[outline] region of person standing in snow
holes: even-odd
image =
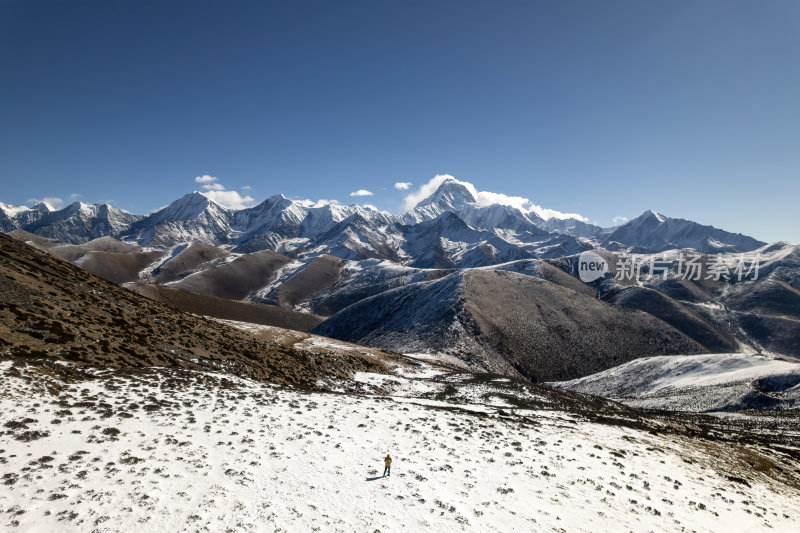
[[[390,475],[390,469],[392,461],[391,455],[387,453],[387,455],[384,460],[385,467],[383,475],[385,477],[389,475]]]

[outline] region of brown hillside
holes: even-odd
[[[320,255],[312,260],[308,265],[290,278],[277,289],[275,296],[280,306],[292,307],[312,296],[330,287],[340,280],[344,263],[342,259],[328,255]]]
[[[154,273],[154,278],[157,283],[164,283],[176,280],[184,276],[201,265],[227,257],[231,254],[225,249],[201,243],[196,242],[189,245],[179,253],[157,269]]]
[[[316,315],[298,312],[271,305],[261,304],[253,302],[231,300],[196,294],[180,290],[148,284],[132,284],[126,284],[126,288],[144,296],[177,308],[183,311],[225,319],[278,327],[300,331],[308,331],[322,322],[325,318]]]
[[[121,367],[165,366],[191,369],[224,370],[241,376],[284,384],[313,385],[318,379],[331,376],[345,377],[358,370],[381,371],[384,367],[383,356],[369,356],[356,350],[322,354],[302,351],[289,344],[250,334],[213,321],[187,314],[124,289],[6,235],[0,235],[0,354],[15,356],[56,358],[100,366]]]
[[[171,286],[190,292],[223,298],[234,299],[242,299],[266,285],[273,280],[277,270],[293,260],[270,249],[240,256],[230,263],[196,273],[176,282]]]

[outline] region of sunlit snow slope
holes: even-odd
[[[589,376],[553,384],[559,387],[614,399],[636,407],[695,411],[800,408],[800,363],[748,354],[704,354],[702,355],[645,357]]]
[[[0,440],[1,528],[19,531],[179,531],[183,530],[290,531],[565,531],[796,530],[800,525],[800,500],[796,489],[760,472],[757,465],[770,460],[739,446],[728,446],[595,423],[562,412],[512,409],[483,404],[456,405],[414,398],[413,388],[427,388],[424,378],[438,374],[429,367],[395,376],[358,374],[362,394],[305,393],[219,374],[151,368],[134,372],[78,369],[62,364],[67,381],[50,377],[40,367],[7,361],[0,364],[0,404],[4,432]],[[365,393],[388,380],[395,394],[382,397]],[[379,477],[387,450],[394,456],[391,478]],[[502,390],[508,380],[499,378],[484,388]]]

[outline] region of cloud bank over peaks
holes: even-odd
[[[205,183],[203,184],[210,183],[218,180],[217,179],[217,178],[209,175],[201,175],[203,176],[198,176],[195,178],[195,182],[198,183]]]
[[[40,203],[46,205],[51,211],[58,210],[62,208],[64,204],[64,199],[57,197],[46,197],[39,199],[35,198],[31,198],[26,201],[27,203],[40,204]]]
[[[194,182],[202,184],[201,188],[203,189],[202,194],[214,202],[226,208],[236,210],[251,207],[255,202],[254,198],[248,195],[242,196],[238,191],[228,190],[221,184],[217,178],[206,174],[207,175],[196,176]]]
[[[435,177],[404,197],[404,206],[405,210],[411,210],[420,202],[431,196],[445,181],[453,181],[465,187],[472,195],[479,206],[485,206],[497,204],[506,205],[516,208],[525,213],[534,213],[545,220],[553,218],[560,219],[576,219],[588,223],[588,218],[576,213],[566,213],[551,209],[544,208],[535,204],[527,198],[518,196],[511,196],[501,193],[486,191],[479,191],[472,183],[459,180],[448,174],[436,175]]]

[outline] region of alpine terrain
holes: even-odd
[[[147,216],[133,215],[106,205],[76,203],[56,211],[43,203],[28,207],[0,204],[0,402],[0,502],[2,529],[26,531],[210,530],[277,531],[442,531],[755,530],[790,531],[800,527],[800,273],[800,247],[784,242],[769,243],[650,211],[623,225],[604,229],[581,218],[487,201],[458,179],[446,178],[433,193],[400,216],[364,206],[298,201],[278,194],[253,207],[231,211],[196,191]],[[605,265],[596,277],[584,282],[585,251]],[[390,475],[380,476],[387,453],[393,457]]]

